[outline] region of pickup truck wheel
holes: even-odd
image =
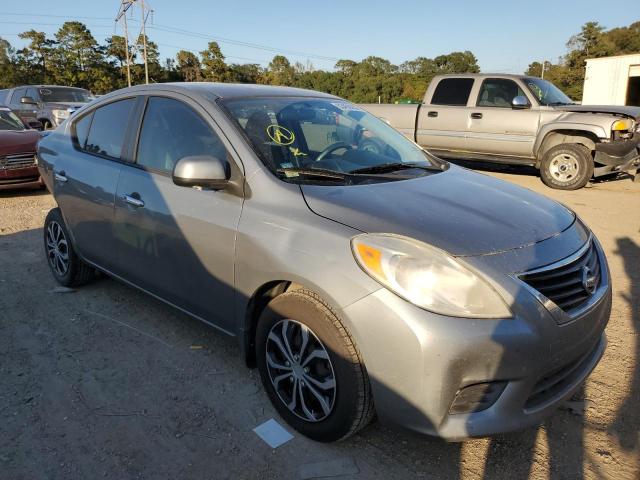
[[[542,181],[548,186],[555,189],[572,190],[578,189],[584,187],[592,177],[593,173],[594,165],[590,150],[585,146],[578,144],[571,144],[567,143],[558,145],[548,150],[545,154],[540,166],[540,172]]]
[[[45,220],[44,229],[44,242],[45,252],[51,272],[57,282],[66,287],[79,286],[88,282],[95,276],[95,270],[91,267],[83,262],[77,255],[71,243],[70,237],[59,209],[54,207],[48,214]]]
[[[341,440],[350,436],[368,424],[373,416],[373,401],[368,377],[360,355],[347,331],[332,310],[313,292],[302,289],[284,293],[273,299],[264,310],[259,319],[256,334],[256,358],[263,385],[274,406],[287,423],[302,434],[316,441],[329,442]]]

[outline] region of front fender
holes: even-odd
[[[534,147],[534,154],[537,156],[540,149],[549,135],[558,132],[565,132],[570,131],[574,136],[582,132],[590,136],[593,136],[599,139],[609,139],[609,133],[603,126],[575,121],[555,121],[546,124],[541,127],[538,133]]]

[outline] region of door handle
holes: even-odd
[[[123,197],[124,201],[129,204],[138,208],[142,208],[145,204],[143,200],[140,199],[138,193],[134,193],[130,195],[125,194]]]
[[[471,113],[471,118],[474,119],[482,119],[483,115],[482,113]]]
[[[60,171],[58,172],[54,172],[54,179],[58,181],[64,183],[68,181],[65,171]]]
[[[432,117],[433,118],[438,117],[438,112],[436,111],[429,111],[427,114],[428,117]]]

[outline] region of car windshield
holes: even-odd
[[[361,175],[378,176],[377,181],[398,179],[427,174],[445,168],[446,163],[430,155],[384,122],[353,104],[337,98],[265,97],[221,101],[221,105],[245,133],[256,153],[271,171],[284,178],[309,181],[311,175],[325,181],[338,181],[346,178],[362,180]]]
[[[88,103],[92,98],[91,93],[88,91],[83,89],[67,88],[40,88],[39,93],[43,102],[71,102]]]
[[[23,130],[26,128],[22,122],[11,110],[2,108],[0,111],[0,130]]]
[[[538,78],[533,77],[531,78],[526,78],[525,82],[528,88],[542,106],[567,105],[575,104],[572,100],[551,82]]]

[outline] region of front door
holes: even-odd
[[[469,110],[469,123],[467,144],[469,151],[477,153],[532,158],[540,117],[540,112],[536,106],[524,109],[513,109],[512,100],[517,96],[522,96],[528,99],[531,106],[531,100],[514,80],[501,78],[486,78],[480,88],[476,105]]]
[[[117,190],[115,221],[116,248],[118,252],[118,268],[116,273],[153,294],[228,331],[233,331],[235,237],[243,200],[235,194],[223,191],[204,190],[174,185],[172,178],[173,167],[180,158],[193,155],[208,155],[232,160],[218,128],[203,109],[183,98],[152,96],[147,99],[134,164],[124,165]]]

